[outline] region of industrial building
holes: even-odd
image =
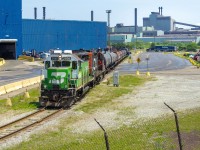
[[[142,37],[132,38],[131,42],[139,41],[148,42],[158,43],[167,42],[172,42],[170,43],[174,42],[178,43],[179,42],[185,43],[192,42],[196,43],[200,42],[200,36],[189,36],[175,35],[173,36],[169,35],[171,36],[167,36],[153,37]]]
[[[111,27],[110,30],[111,33],[120,34],[136,34],[135,30],[137,30],[137,33],[140,33],[146,31],[154,31],[154,27],[144,26],[146,27],[141,26],[137,26],[137,28],[134,27],[136,26],[124,26],[124,25],[123,23],[119,23],[118,25],[117,23],[115,27]]]
[[[146,26],[153,26],[155,30],[170,31],[174,31],[174,22],[176,21],[169,16],[163,16],[158,12],[151,12],[150,16],[147,18],[143,18],[143,24],[144,28]]]
[[[112,43],[127,43],[131,42],[134,35],[132,34],[111,34],[110,37],[110,41],[111,39]]]
[[[45,7],[43,7],[43,19],[37,19],[37,9],[35,9],[35,19],[22,19],[22,0],[0,0],[1,5],[0,6],[0,58],[11,59],[16,59],[20,55],[21,55],[23,51],[28,51],[33,49],[37,51],[37,52],[42,51],[46,51],[57,48],[62,49],[69,49],[73,50],[86,49],[92,49],[100,47],[102,48],[106,47],[107,43],[107,29],[106,22],[84,21],[79,21],[57,20],[46,20],[45,15],[46,14]]]
[[[138,41],[149,42],[193,42],[197,43],[200,42],[200,26],[175,21],[171,16],[163,16],[163,8],[159,6],[159,12],[150,12],[152,13],[148,17],[144,17],[143,20],[143,26],[138,26],[137,23],[137,9],[135,9],[135,24],[133,19],[134,26],[124,26],[123,23],[116,24],[116,26],[110,28],[109,33],[111,41],[111,43],[126,43]],[[176,24],[183,25],[191,27],[195,27],[190,30],[176,28]]]
[[[0,0],[1,5],[0,6],[0,58],[9,58],[13,59],[17,57],[20,53],[22,49],[22,11],[21,13],[22,5],[22,1],[20,0]]]
[[[23,19],[22,22],[22,28],[23,26],[22,32],[23,50],[29,50],[34,49],[37,51],[47,51],[51,49],[58,49],[58,48],[63,50],[66,49],[74,50],[85,49],[87,50],[99,48],[99,47],[104,48],[106,47],[106,38],[107,34],[106,29],[107,31],[106,23],[102,22],[80,21],[55,20],[39,20],[27,19]]]

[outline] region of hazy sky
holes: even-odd
[[[38,19],[42,19],[42,7],[46,7],[46,19],[65,20],[81,20],[90,21],[90,13],[92,9],[94,12],[94,21],[107,21],[107,17],[106,10],[112,10],[111,16],[111,20],[110,22],[111,26],[115,26],[117,22],[118,23],[122,23],[125,25],[134,25],[134,8],[138,8],[138,26],[143,24],[142,17],[148,17],[151,12],[158,12],[158,7],[163,6],[163,15],[170,16],[177,21],[187,23],[196,24],[200,25],[200,0],[22,0],[23,4],[22,5],[22,10],[23,18],[34,18],[34,7],[37,7],[38,11]]]

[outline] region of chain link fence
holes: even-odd
[[[91,114],[84,114],[84,115],[80,112],[76,113],[72,112],[71,117],[67,118],[66,120],[62,120],[61,124],[57,127],[52,126],[52,129],[44,130],[44,134],[39,134],[32,136],[30,141],[28,140],[23,142],[11,149],[18,149],[22,150],[31,149],[41,150],[45,149],[52,150],[117,150],[184,150],[200,150],[200,109],[193,110],[180,112],[175,112],[177,116],[177,121],[175,121],[175,117],[174,112],[171,111],[171,113],[167,115],[157,118],[148,119],[134,118],[136,115],[129,110],[132,114],[128,117],[128,115],[116,114],[112,111],[104,113],[108,116],[103,115],[103,111],[99,112],[94,119]],[[179,127],[180,136],[178,136],[177,129],[177,122]],[[119,115],[124,116],[123,120]],[[179,142],[181,137],[181,143]],[[51,125],[49,123],[49,128]],[[67,113],[69,116],[71,115]]]
[[[110,124],[103,121],[99,121],[95,118],[93,124],[89,126],[87,127],[88,124],[87,120],[84,127],[80,126],[80,130],[85,130],[85,126],[88,129],[84,132],[80,133],[74,133],[73,137],[71,142],[67,143],[67,149],[72,150],[104,150],[179,150],[177,149],[184,150],[200,150],[200,127],[198,127],[198,123],[200,125],[200,117],[194,112],[195,115],[191,114],[179,113],[176,114],[177,117],[175,117],[173,113],[169,115],[155,119],[143,120],[139,119],[136,121],[134,121],[128,125],[123,124],[110,128]],[[90,128],[94,128],[94,126],[98,127],[99,129],[96,128],[93,132]],[[195,117],[199,118],[195,121]],[[176,128],[178,124],[179,129]],[[175,118],[178,118],[177,121]]]

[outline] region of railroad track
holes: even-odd
[[[42,109],[41,109],[24,117],[9,123],[2,126],[0,126],[0,141],[7,139],[21,132],[26,130],[31,127],[35,126],[40,123],[48,119],[56,114],[57,114],[62,111],[63,111],[63,108],[62,108],[58,110],[48,110],[44,108]]]

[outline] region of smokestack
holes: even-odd
[[[160,10],[161,8],[159,6],[159,16],[160,14]]]
[[[135,8],[135,34],[137,34],[137,8]]]
[[[46,7],[43,7],[43,20],[47,19],[46,18]]]
[[[92,22],[94,18],[92,17],[94,17],[94,13],[95,12],[91,11],[91,20]]]
[[[34,11],[34,19],[37,19],[37,8],[35,6]]]
[[[161,15],[162,17],[162,13],[163,7],[159,8],[161,9]]]

